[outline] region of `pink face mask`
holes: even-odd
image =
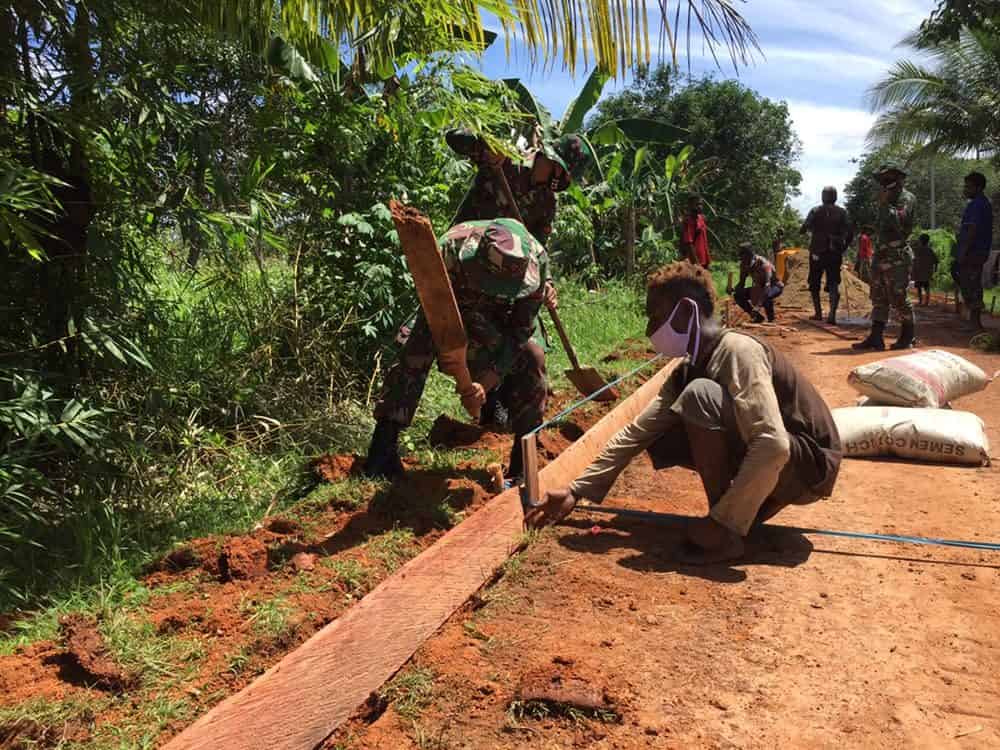
[[[691,359],[697,359],[700,345],[700,321],[697,303],[690,298],[683,298],[677,304],[665,323],[650,336],[650,340],[654,349],[661,354],[670,358],[685,357],[688,353],[688,347],[693,329],[695,336],[695,344]],[[683,304],[688,304],[691,309],[691,317],[686,333],[677,333],[672,326],[672,322],[677,312]]]

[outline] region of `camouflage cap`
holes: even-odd
[[[902,166],[896,162],[889,162],[882,165],[875,171],[874,176],[878,178],[888,173],[895,172],[904,177],[908,175],[906,171]]]
[[[450,229],[440,241],[447,268],[451,271],[460,270],[465,279],[488,295],[514,300],[529,296],[537,292],[547,280],[547,257],[544,248],[521,223],[513,219],[503,219],[463,222]]]

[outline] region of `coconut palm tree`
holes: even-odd
[[[405,4],[387,0],[180,0],[212,27],[237,33],[264,50],[274,29],[275,16],[280,19],[281,35],[304,52],[314,65],[321,62],[332,68],[339,64],[339,52],[348,47],[365,67],[386,72],[403,55],[417,56],[462,45],[480,48],[489,41],[488,19],[494,19],[504,35],[509,55],[516,43],[524,47],[532,62],[553,65],[558,57],[565,68],[572,70],[592,62],[615,77],[636,63],[649,63],[652,54],[651,31],[659,37],[659,50],[676,60],[682,36],[687,49],[696,31],[713,56],[722,50],[735,66],[747,63],[759,48],[755,34],[735,6],[744,0],[659,0],[651,20],[645,0],[591,0],[561,3],[550,0],[419,0]]]
[[[883,80],[879,81],[869,92],[869,102],[873,110],[881,113],[869,133],[870,144],[874,146],[897,145],[916,147],[915,156],[974,153],[978,156],[1000,155],[1000,50],[1000,34],[987,31],[966,29],[954,40],[931,43],[916,35],[909,37],[905,43],[929,59],[927,64],[908,60],[899,60]]]

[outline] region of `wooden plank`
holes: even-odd
[[[227,698],[166,745],[168,750],[311,750],[324,740],[411,657],[418,647],[482,586],[516,548],[522,536],[522,511],[517,487],[499,495],[386,580],[340,618],[329,624],[240,692]],[[667,365],[538,473],[541,492],[565,485],[581,473],[614,434],[636,416],[651,401],[673,368]]]

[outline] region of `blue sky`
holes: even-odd
[[[850,160],[863,152],[865,136],[874,118],[865,105],[865,92],[898,59],[908,54],[896,46],[936,5],[935,0],[848,0],[820,2],[813,0],[751,0],[737,4],[758,36],[763,53],[750,66],[740,69],[738,77],[745,84],[771,99],[787,101],[803,150],[798,167],[803,176],[802,195],[790,202],[802,211],[819,202],[821,187],[833,183],[840,191],[856,171]],[[525,59],[506,60],[501,39],[483,57],[482,68],[489,77],[521,77],[556,116],[560,116],[587,75],[578,71],[575,81],[566,71],[531,71]],[[735,77],[731,65],[719,70],[697,42],[692,42],[692,74],[712,73],[721,78]],[[624,85],[616,82],[607,86],[608,93]]]

